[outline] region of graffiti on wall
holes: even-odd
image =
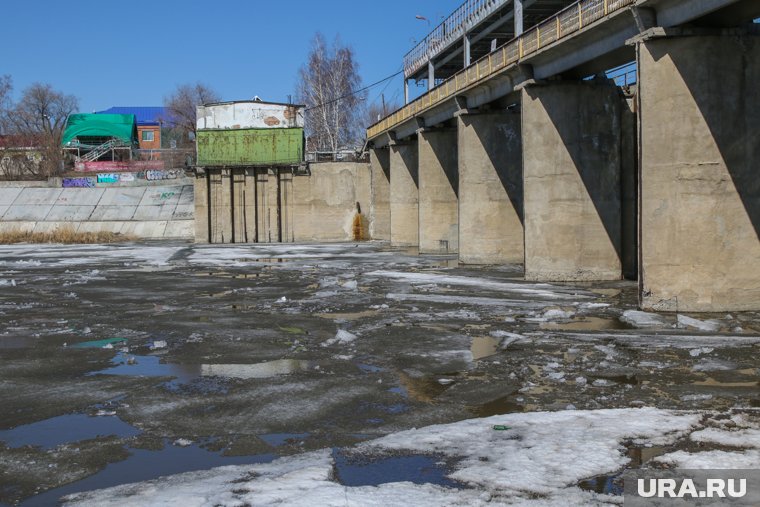
[[[145,176],[147,180],[155,181],[156,180],[177,179],[183,175],[183,169],[171,169],[169,170],[149,170],[145,171]]]
[[[105,173],[103,174],[98,174],[97,177],[97,182],[100,183],[114,183],[119,182],[119,174],[111,173]]]
[[[62,183],[63,188],[90,188],[95,187],[95,179],[90,177],[80,177],[78,178],[63,178]]]

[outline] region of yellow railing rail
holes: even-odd
[[[468,66],[436,87],[367,129],[367,137],[371,139],[384,132],[455,95],[464,90],[501,72],[507,67],[517,64],[520,60],[600,19],[609,14],[633,4],[636,0],[580,0],[528,30],[520,36],[511,40],[499,48]]]

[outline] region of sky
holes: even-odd
[[[403,56],[439,22],[459,5],[463,0],[386,0],[380,3],[361,0],[248,0],[219,0],[202,2],[194,0],[155,0],[151,2],[105,2],[101,0],[27,0],[23,2],[3,2],[0,12],[3,19],[3,43],[0,52],[0,75],[10,74],[14,85],[14,98],[18,99],[23,89],[35,82],[50,83],[55,89],[79,97],[80,112],[99,111],[114,106],[158,106],[180,84],[202,82],[216,90],[224,100],[245,100],[257,95],[267,101],[285,101],[294,93],[298,70],[305,60],[315,32],[320,31],[330,40],[337,36],[355,51],[364,85],[374,83],[401,70]],[[403,102],[403,77],[399,76],[369,91],[369,101],[378,101],[382,92],[388,101]],[[423,88],[410,83],[411,96],[423,93]],[[417,14],[430,20],[418,20]]]

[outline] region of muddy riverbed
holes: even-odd
[[[106,246],[57,246],[21,245],[0,248],[0,503],[48,506],[65,494],[224,465],[270,462],[278,457],[332,448],[344,484],[378,484],[395,473],[412,479],[426,471],[428,483],[449,485],[444,471],[453,464],[423,455],[400,455],[386,465],[351,461],[344,451],[357,443],[408,429],[506,413],[639,407],[719,411],[750,410],[760,406],[760,315],[752,312],[708,315],[644,314],[636,312],[636,284],[628,281],[585,284],[538,284],[521,281],[521,266],[459,267],[454,259],[392,250],[380,244],[249,246],[199,246],[182,243],[147,243]]]

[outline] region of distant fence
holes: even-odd
[[[306,153],[306,161],[311,163],[328,162],[369,162],[369,154],[366,152],[359,152],[351,150],[336,151],[338,152],[326,151],[314,151]]]
[[[133,150],[133,158],[142,161],[156,161],[160,160],[164,162],[164,166],[168,168],[186,167],[193,166],[196,160],[196,151],[192,148],[186,149],[143,149]]]

